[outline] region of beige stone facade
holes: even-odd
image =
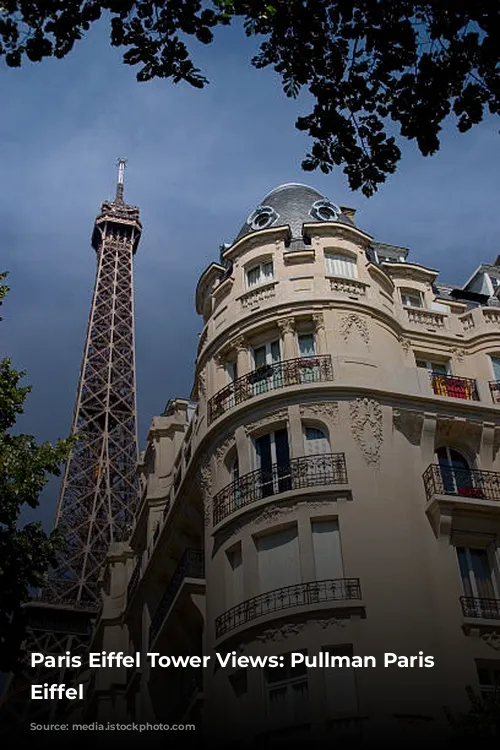
[[[334,206],[310,189],[291,184],[274,190],[250,218],[239,236],[200,277],[195,300],[204,325],[198,343],[192,400],[174,398],[152,423],[140,466],[142,496],[131,540],[112,549],[104,586],[104,603],[92,650],[211,656],[207,669],[150,668],[145,658],[139,668],[95,671],[88,690],[88,717],[198,723],[211,735],[273,744],[293,738],[373,737],[390,729],[401,740],[448,730],[442,707],[467,709],[466,685],[487,692],[500,672],[500,430],[497,382],[500,378],[500,308],[495,297],[500,266],[482,266],[460,290],[438,283],[438,272],[411,262],[403,248],[378,244],[354,223],[354,211]],[[215,668],[214,653],[244,656],[330,653],[335,656],[376,656],[377,668]],[[386,651],[401,656],[434,656],[434,668],[382,666]]]

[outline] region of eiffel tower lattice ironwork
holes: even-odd
[[[55,525],[63,532],[66,544],[58,566],[51,573],[39,598],[29,603],[25,609],[27,629],[26,651],[57,655],[69,652],[73,655],[84,654],[90,640],[93,621],[100,607],[100,581],[109,545],[124,538],[132,522],[138,501],[136,470],[138,455],[134,331],[133,258],[138,246],[142,230],[138,208],[125,204],[123,180],[125,160],[120,159],[115,200],[103,203],[92,234],[92,245],[97,255],[97,271],[71,431],[80,436],[67,463],[59,497]],[[30,721],[45,720],[59,716],[65,707],[59,702],[30,699],[32,683],[71,683],[75,672],[64,668],[34,670],[27,663],[18,674],[10,678],[0,709],[0,726],[7,732]]]

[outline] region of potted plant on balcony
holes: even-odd
[[[273,369],[271,365],[262,365],[248,375],[248,380],[251,384],[255,384],[259,382],[272,376],[273,372]]]

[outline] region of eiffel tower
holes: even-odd
[[[93,624],[100,607],[100,581],[109,545],[124,538],[132,522],[138,499],[136,472],[138,453],[136,418],[136,394],[133,286],[133,258],[138,247],[142,230],[138,209],[124,202],[124,158],[118,161],[118,178],[114,200],[103,203],[93,228],[92,245],[97,255],[97,270],[71,430],[79,438],[65,467],[54,525],[64,533],[65,547],[56,568],[50,572],[45,588],[24,609],[26,632],[23,646],[26,653],[84,655],[90,642]],[[36,683],[64,683],[69,686],[75,679],[75,671],[66,669],[31,668],[28,659],[18,673],[10,676],[0,708],[0,731],[11,736],[28,727],[31,722],[52,722],[63,715],[68,708],[64,701],[31,700],[31,684]]]

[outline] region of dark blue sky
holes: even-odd
[[[21,70],[1,70],[0,160],[1,166],[0,224],[2,233],[0,268],[10,271],[11,292],[2,313],[0,354],[9,353],[16,367],[27,370],[33,389],[18,427],[42,440],[53,440],[69,431],[95,270],[95,256],[90,247],[90,232],[101,201],[113,196],[117,157],[127,157],[126,199],[140,208],[144,231],[135,266],[137,370],[140,444],[142,449],[152,415],[160,413],[170,396],[189,396],[198,334],[202,325],[194,310],[194,291],[200,272],[217,256],[220,243],[232,240],[253,207],[277,184],[295,181],[309,183],[337,203],[357,207],[357,225],[379,240],[409,247],[413,260],[441,270],[441,280],[461,285],[481,261],[493,261],[499,252],[500,213],[498,209],[499,123],[491,118],[465,137],[447,127],[439,155],[425,160],[410,143],[398,172],[371,200],[350,192],[341,170],[329,176],[301,172],[300,163],[309,146],[308,138],[294,129],[295,118],[307,111],[307,100],[289,101],[281,92],[278,77],[271,71],[257,71],[249,65],[253,47],[238,29],[222,29],[214,46],[197,48],[195,58],[212,82],[203,92],[165,81],[137,84],[134,69],[121,63],[120,52],[110,48],[103,23],[64,60],[25,65]],[[43,496],[39,517],[50,524],[54,511],[59,482],[52,482]]]

